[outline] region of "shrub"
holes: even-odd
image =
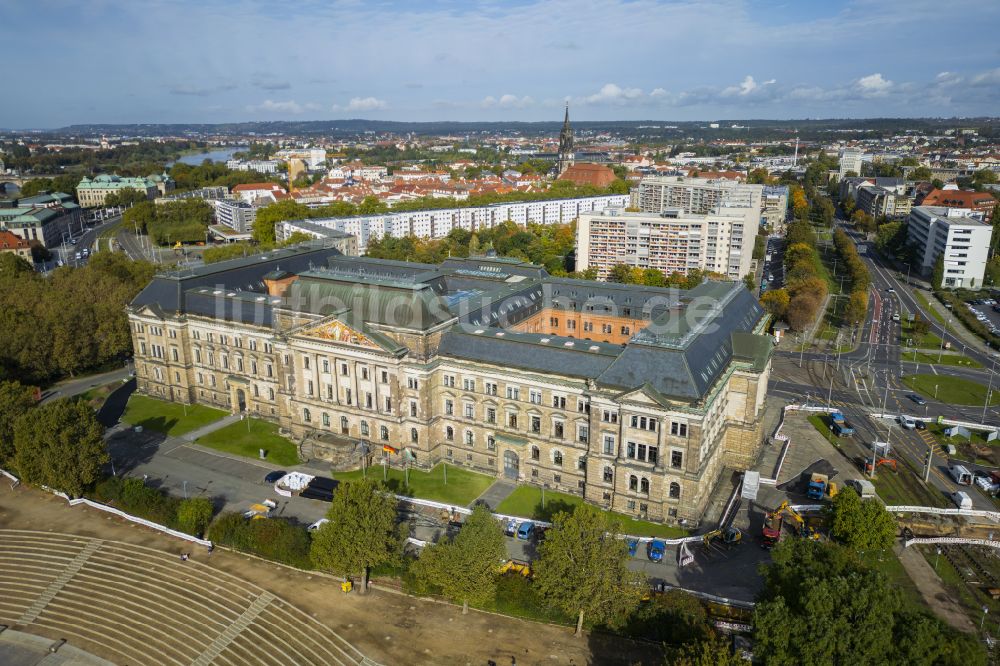
[[[312,564],[309,556],[311,538],[306,528],[281,518],[250,520],[237,513],[226,513],[219,516],[209,527],[208,536],[212,541],[240,551],[249,553],[304,569],[312,569]]]
[[[178,504],[176,519],[177,529],[188,534],[199,536],[203,535],[211,520],[213,513],[213,505],[209,499],[201,497],[196,497],[183,500]]]

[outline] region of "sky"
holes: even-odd
[[[997,115],[1000,108],[1000,2],[990,0],[798,0],[407,0],[2,0],[0,30],[8,81],[0,95],[0,128],[49,128],[81,123],[208,123],[269,120],[328,120],[346,118],[398,120],[531,121],[561,119],[563,105],[569,102],[573,120],[695,120]]]

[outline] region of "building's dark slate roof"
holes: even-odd
[[[483,333],[464,332],[460,326],[448,331],[443,337],[438,351],[440,355],[474,361],[486,362],[540,372],[592,379],[598,377],[614,360],[621,346],[556,336],[545,336],[504,331],[502,336],[497,336],[499,329],[485,328]],[[574,343],[571,348],[565,343]],[[542,343],[543,338],[550,342]]]
[[[704,398],[734,359],[763,370],[771,353],[771,338],[753,333],[765,314],[754,296],[739,283],[706,282],[689,291],[548,277],[545,269],[518,261],[489,258],[451,259],[440,266],[341,256],[334,248],[307,245],[293,249],[229,261],[183,272],[157,276],[133,301],[132,307],[149,306],[167,316],[177,311],[267,326],[272,325],[272,308],[336,317],[371,336],[390,353],[405,354],[405,348],[377,331],[391,327],[419,332],[450,325],[437,349],[441,356],[500,365],[525,370],[594,380],[599,385],[624,392],[644,387],[662,400],[698,401]],[[506,330],[545,307],[626,316],[651,320],[624,345]],[[283,298],[266,296],[263,277],[280,273],[298,275]]]
[[[229,292],[259,292],[255,295],[264,295],[266,291],[263,282],[264,276],[276,270],[298,273],[309,270],[314,267],[326,265],[330,258],[340,256],[340,252],[326,242],[314,241],[288,248],[248,257],[244,257],[158,275],[132,300],[131,307],[156,304],[166,313],[190,311],[186,302],[186,295],[198,288],[207,288]],[[207,308],[201,303],[199,314]]]

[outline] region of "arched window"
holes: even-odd
[[[347,434],[349,431],[349,422],[347,416],[342,416],[340,420],[341,426],[341,430],[343,434]],[[273,395],[272,398],[273,400]]]
[[[553,463],[558,466],[562,466],[563,462],[563,456],[562,452],[558,450],[554,450],[552,455],[553,459]]]
[[[324,427],[329,427],[330,425],[330,417],[328,413],[324,412],[323,414],[322,412],[322,423]]]
[[[609,466],[605,466],[603,472],[603,478],[604,482],[609,483],[613,482],[613,469]]]
[[[388,440],[389,438],[389,431],[387,427],[385,426],[380,426],[380,435],[382,440]]]
[[[465,441],[466,445],[470,446],[474,446],[474,433],[470,430],[465,430]]]
[[[536,461],[540,459],[540,451],[538,447],[536,446],[532,446],[531,449],[531,459]]]
[[[643,476],[640,481],[640,492],[644,494],[649,494],[650,486],[649,480]]]
[[[360,431],[362,436],[369,436],[369,423],[365,420],[360,421]]]
[[[454,430],[452,426],[446,426],[445,431],[446,439],[449,441],[453,441],[454,437]]]
[[[636,491],[638,488],[638,478],[634,475],[630,475],[629,480],[629,491]]]
[[[416,428],[411,428],[411,442],[413,443],[417,443],[418,441],[418,432]]]
[[[305,422],[310,422],[311,420],[311,414],[309,409],[304,407],[303,412],[303,418]]]
[[[680,485],[676,482],[671,482],[669,488],[669,497],[673,499],[679,499],[681,494],[681,490]]]

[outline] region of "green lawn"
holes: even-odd
[[[133,395],[130,399],[121,420],[127,423],[174,436],[182,435],[224,417],[228,412],[212,408],[196,405],[185,406],[181,404],[160,400],[141,395]]]
[[[939,349],[941,345],[941,338],[930,332],[919,334],[914,333],[909,322],[904,321],[901,328],[900,341],[903,346],[914,346],[921,349]]]
[[[812,414],[807,419],[823,437],[827,439],[830,443],[839,448],[840,444],[839,438],[831,431],[824,415],[818,414]]]
[[[937,399],[951,404],[968,405],[974,406],[983,404],[986,397],[987,386],[976,382],[946,375],[918,374],[903,377],[902,381],[905,385],[929,398],[934,398],[937,386]],[[1000,404],[1000,391],[994,390],[990,397],[990,405]]]
[[[86,402],[96,411],[100,409],[108,397],[113,391],[122,386],[122,381],[115,381],[107,384],[93,387],[82,393],[76,395],[75,398]]]
[[[980,368],[983,366],[976,361],[961,354],[944,352],[942,353],[914,351],[904,351],[900,353],[902,360],[911,362],[941,365],[958,366],[973,368]]]
[[[497,513],[533,518],[537,520],[550,521],[554,515],[562,511],[572,511],[584,502],[582,497],[554,491],[545,491],[545,507],[542,506],[542,489],[534,486],[520,486],[496,508]],[[622,533],[640,536],[671,538],[688,536],[689,532],[681,528],[635,519],[618,513],[608,512],[621,523]]]
[[[881,555],[881,561],[877,560],[871,561],[872,567],[885,574],[892,586],[900,591],[904,603],[915,608],[928,608],[917,587],[897,557],[891,550]]]
[[[474,472],[452,465],[441,463],[428,472],[410,469],[408,476],[408,487],[403,469],[385,468],[378,464],[371,466],[367,471],[368,476],[377,479],[385,479],[391,490],[398,494],[466,507],[487,489],[495,480],[490,476]],[[333,472],[332,477],[343,482],[360,479],[364,473],[360,470],[346,472]]]
[[[279,435],[277,425],[266,421],[250,418],[242,421],[238,421],[198,439],[195,443],[217,450],[238,455],[259,459],[259,449],[266,449],[266,461],[283,466],[291,466],[299,463],[296,444]]]
[[[916,299],[924,310],[925,310],[941,324],[945,325],[946,321],[936,309],[931,306],[923,292],[919,290],[913,290],[913,293]]]

